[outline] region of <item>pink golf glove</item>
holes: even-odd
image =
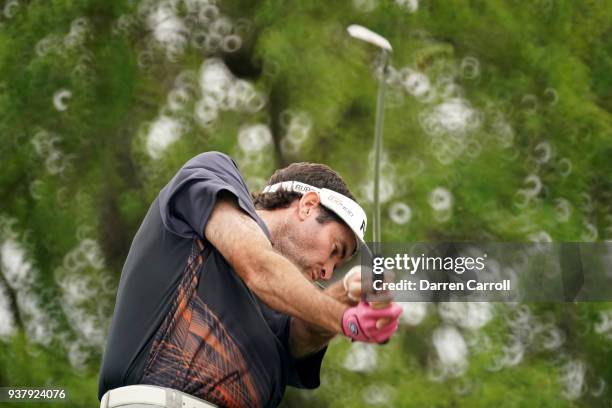
[[[344,313],[342,321],[342,325],[344,334],[356,341],[375,343],[382,343],[389,339],[398,328],[398,321],[399,317],[402,312],[402,308],[398,305],[393,304],[388,307],[380,309],[373,309],[366,301],[361,301],[357,306],[347,309]],[[376,326],[377,320],[386,318],[390,320],[389,324],[379,329]]]

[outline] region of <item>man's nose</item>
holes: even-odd
[[[324,264],[320,275],[322,280],[328,280],[332,278],[334,267],[334,263],[330,261],[331,262]]]

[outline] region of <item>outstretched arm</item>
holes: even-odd
[[[257,223],[239,208],[232,194],[221,193],[205,228],[204,234],[206,238],[224,257],[251,290],[266,304],[273,309],[292,316],[320,328],[325,332],[336,334],[342,332],[342,318],[347,306],[318,290],[307,280],[293,263],[275,250]]]

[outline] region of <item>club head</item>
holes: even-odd
[[[357,39],[374,45],[388,52],[392,52],[392,48],[388,40],[380,35],[372,31],[365,27],[358,25],[354,24],[347,27],[347,30],[350,36]]]

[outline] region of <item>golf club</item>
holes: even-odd
[[[347,29],[350,36],[357,39],[379,47],[381,50],[382,70],[378,88],[375,127],[374,144],[374,189],[373,193],[374,209],[374,215],[372,223],[372,238],[374,246],[374,255],[378,255],[380,251],[379,245],[381,240],[380,199],[380,159],[382,147],[382,142],[384,115],[384,102],[386,77],[389,57],[392,47],[387,39],[363,26],[357,25],[350,25]]]
[[[380,166],[382,145],[384,114],[385,90],[387,70],[389,60],[389,56],[392,51],[392,47],[387,39],[363,26],[357,25],[351,25],[347,27],[348,34],[354,38],[376,46],[381,49],[381,55],[382,69],[378,87],[376,111],[374,142],[374,185],[373,194],[374,214],[372,224],[373,256],[379,256],[381,252],[380,244],[381,242],[381,221],[380,198]],[[389,304],[389,300],[370,302],[372,308],[380,308],[385,307]],[[365,300],[366,294],[363,290],[361,298]],[[384,278],[381,275],[378,279]]]

